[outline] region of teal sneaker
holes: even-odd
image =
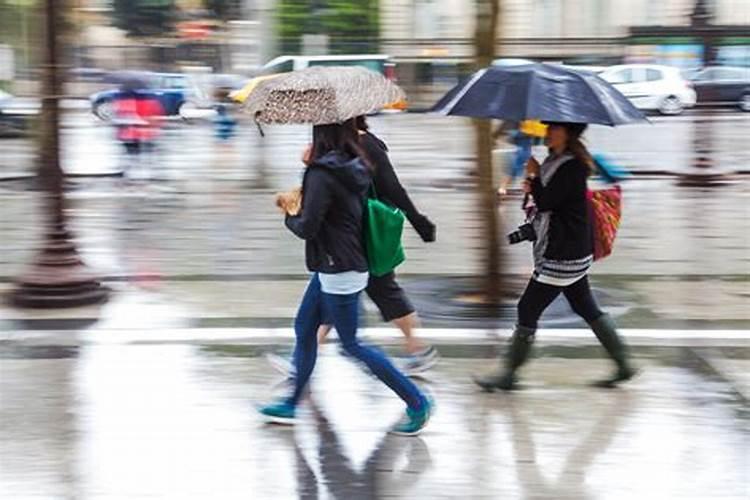
[[[294,425],[296,418],[296,407],[285,401],[275,403],[259,408],[259,411],[267,423],[273,423],[285,425]]]
[[[428,422],[434,410],[434,402],[429,398],[425,398],[423,407],[419,410],[415,410],[407,408],[405,416],[389,431],[391,434],[409,436],[415,436],[419,434]]]

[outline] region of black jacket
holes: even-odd
[[[303,180],[302,210],[298,216],[286,216],[286,226],[296,235],[306,241],[306,265],[311,272],[336,273],[351,271],[363,272],[368,270],[363,238],[363,230],[364,200],[371,181],[370,171],[359,158],[351,158],[340,152],[333,151],[316,160],[306,169]]]
[[[373,165],[375,170],[373,184],[378,198],[402,210],[410,223],[425,242],[434,242],[436,237],[436,227],[429,219],[417,210],[398,178],[387,154],[388,149],[384,142],[369,132],[361,136],[361,144],[365,153]]]
[[[588,170],[586,166],[576,159],[571,159],[560,166],[548,183],[546,187],[542,185],[540,178],[536,176],[531,185],[533,198],[538,211],[551,211],[549,228],[548,243],[544,254],[545,258],[555,260],[573,260],[587,257],[593,253],[593,246],[587,198],[587,184]]]

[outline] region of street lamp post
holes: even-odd
[[[83,263],[66,227],[64,185],[64,174],[60,165],[59,144],[59,104],[62,94],[62,86],[58,37],[61,33],[62,13],[59,5],[66,6],[59,0],[43,0],[44,38],[43,96],[38,177],[45,194],[46,234],[44,244],[25,273],[17,279],[9,297],[13,304],[22,307],[48,308],[84,305],[103,302],[108,297],[108,289],[102,286]]]

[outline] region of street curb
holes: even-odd
[[[701,352],[695,349],[690,349],[691,352],[704,371],[720,380],[731,388],[731,390],[740,401],[745,405],[750,404],[750,394],[739,384],[735,380],[733,375],[719,366],[708,356]]]
[[[118,172],[96,173],[71,173],[73,174],[66,173],[64,177],[67,178],[99,178],[122,177],[123,173],[122,171]],[[12,174],[8,176],[0,176],[0,182],[5,182],[23,180],[34,180],[38,175],[36,174]]]

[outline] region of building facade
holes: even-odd
[[[695,6],[694,0],[501,0],[502,4],[498,37],[505,42],[499,48],[500,54],[510,57],[532,57],[546,59],[588,54],[605,57],[615,53],[607,43],[629,36],[631,26],[690,26],[690,16]],[[394,57],[413,58],[441,56],[463,58],[471,55],[472,49],[466,46],[473,36],[475,15],[474,2],[467,0],[383,0],[381,4],[381,36],[385,46]],[[713,14],[713,25],[750,26],[750,0],[714,0],[705,3]]]

